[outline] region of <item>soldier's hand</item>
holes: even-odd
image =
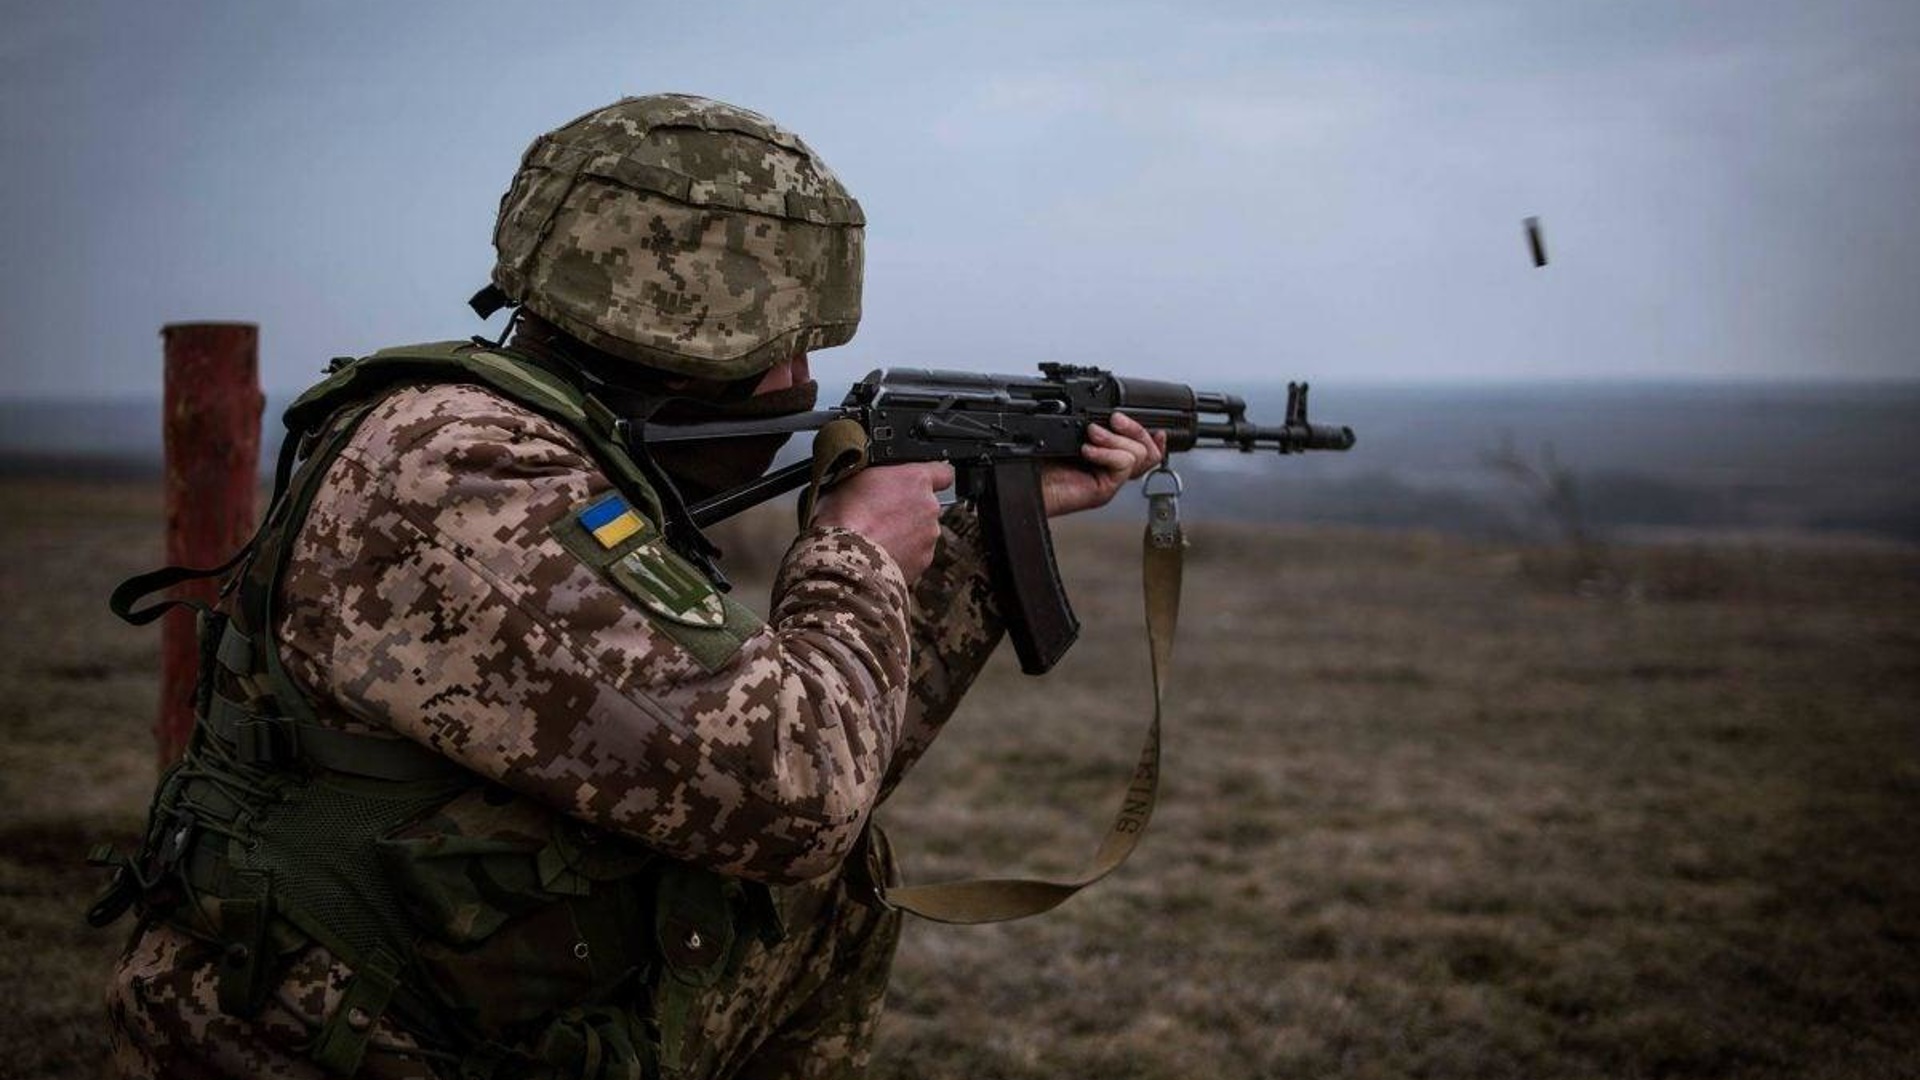
[[[941,506],[935,493],[953,486],[954,470],[944,462],[873,467],[863,469],[821,494],[814,523],[851,529],[884,548],[900,567],[909,584],[917,580],[931,562],[940,533]]]
[[[1042,491],[1047,515],[1051,517],[1102,506],[1109,502],[1128,481],[1145,475],[1165,459],[1165,432],[1151,432],[1124,413],[1114,412],[1111,428],[1096,424],[1089,425],[1087,439],[1081,450],[1083,460],[1077,463],[1055,462],[1042,468]]]

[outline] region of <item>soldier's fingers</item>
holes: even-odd
[[[1143,443],[1146,453],[1136,466],[1133,474],[1134,478],[1138,478],[1158,467],[1165,457],[1166,431],[1153,431],[1148,439]]]
[[[1114,413],[1115,426],[1130,428],[1132,434],[1110,431],[1096,424],[1089,426],[1087,447],[1098,443],[1103,450],[1109,448],[1126,452],[1127,458],[1124,471],[1116,459],[1110,469],[1125,479],[1138,479],[1157,467],[1164,458],[1167,433],[1162,430],[1150,431],[1121,413]]]
[[[1081,450],[1083,458],[1100,470],[1124,478],[1132,474],[1135,467],[1135,456],[1123,447],[1113,447],[1099,446],[1090,442],[1083,445]]]
[[[1122,411],[1111,414],[1112,430],[1130,440],[1144,445],[1150,443],[1161,447],[1165,445],[1167,434],[1166,429],[1149,429]]]
[[[1116,412],[1113,416],[1114,423],[1111,428],[1097,424],[1090,424],[1088,430],[1089,441],[1096,441],[1104,445],[1124,447],[1130,446],[1145,447],[1151,440],[1149,432],[1139,424]]]
[[[1132,429],[1132,433],[1110,429],[1098,424],[1090,424],[1088,430],[1088,441],[1105,446],[1126,449],[1140,453],[1147,453],[1152,441],[1148,432],[1137,424],[1128,422]],[[1122,414],[1114,414],[1117,420],[1126,420]]]
[[[955,481],[955,473],[953,467],[949,464],[940,462],[926,464],[926,474],[933,491],[942,491],[951,488]]]
[[[1145,441],[1149,436],[1147,429],[1132,417],[1122,412],[1115,411],[1111,416],[1111,428],[1116,432],[1131,439],[1138,441]]]

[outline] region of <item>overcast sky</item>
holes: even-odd
[[[0,303],[6,396],[154,392],[162,322],[207,318],[260,321],[267,388],[296,390],[332,355],[484,331],[462,302],[488,275],[495,204],[532,136],[628,92],[692,91],[761,110],[809,139],[864,203],[870,224],[865,322],[853,344],[822,356],[815,370],[830,385],[887,364],[1019,371],[1054,358],[1200,382],[1295,376],[1342,380],[1676,377],[1916,377],[1920,366],[1920,5],[1912,0],[1322,3],[568,3],[6,2],[0,50]],[[1520,220],[1543,217],[1552,265],[1531,267]]]

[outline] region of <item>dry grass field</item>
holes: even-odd
[[[1859,549],[1645,548],[1609,551],[1607,573],[1581,586],[1552,553],[1421,535],[1200,526],[1194,530],[1158,817],[1134,863],[1048,917],[994,928],[909,927],[874,1070],[879,1077],[1920,1077],[1920,555]],[[141,487],[7,482],[0,489],[0,800],[0,1077],[92,1077],[102,1072],[99,988],[122,932],[90,933],[78,916],[98,881],[79,861],[90,842],[134,832],[150,785],[157,635],[113,623],[102,601],[113,582],[159,558],[157,497]],[[1132,758],[1148,703],[1133,527],[1095,521],[1061,529],[1061,556],[1085,630],[1076,651],[1045,681],[1029,680],[1002,654],[938,746],[883,813],[915,881],[978,872],[1071,872],[1094,845]]]

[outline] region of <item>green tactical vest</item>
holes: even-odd
[[[331,1074],[355,1072],[377,1020],[388,1014],[463,1076],[626,1077],[678,1066],[695,995],[730,975],[750,939],[777,942],[782,934],[776,901],[768,888],[706,871],[589,827],[505,790],[406,739],[346,733],[317,724],[313,708],[280,665],[274,598],[292,546],[328,467],[375,404],[403,385],[453,382],[476,383],[563,425],[579,437],[614,486],[651,520],[661,521],[662,500],[617,433],[615,417],[595,397],[526,358],[471,342],[400,347],[333,364],[330,376],[291,404],[272,505],[256,537],[226,565],[207,572],[171,567],[132,579],[115,591],[111,606],[130,622],[148,622],[180,601],[132,608],[140,598],[189,578],[226,574],[220,609],[199,609],[201,656],[196,729],[184,758],[161,778],[138,854],[93,853],[115,875],[88,918],[102,927],[136,904],[143,921],[162,920],[220,948],[216,991],[224,1013],[255,1016],[297,952],[317,942],[353,969],[353,977],[309,1047],[312,1058]]]

